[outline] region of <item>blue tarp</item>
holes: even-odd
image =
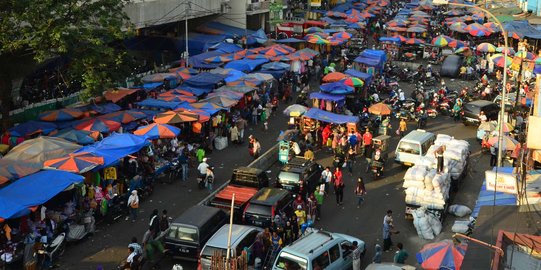
[[[0,217],[6,219],[19,217],[27,214],[31,211],[27,210],[30,207],[42,205],[74,183],[81,183],[84,179],[82,176],[59,170],[46,170],[21,178],[0,190]]]
[[[192,87],[188,85],[181,85],[174,89],[177,89],[182,90],[190,92],[196,96],[198,97],[208,93],[212,91],[212,89],[195,87]]]
[[[277,80],[281,78],[285,73],[287,70],[288,69],[274,70],[263,69],[257,72],[260,73],[269,74],[273,76],[273,78],[277,79]]]
[[[122,134],[114,133],[113,134],[94,144],[82,147],[74,153],[88,152],[104,158],[104,164],[94,169],[97,170],[107,167],[115,163],[120,159],[128,155],[136,152],[149,144],[149,142],[146,137],[127,133]]]
[[[357,123],[359,119],[357,116],[350,116],[329,112],[315,108],[311,108],[303,115],[309,118],[329,123],[339,124],[352,123]]]
[[[248,59],[243,59],[241,60],[235,60],[228,63],[223,67],[228,68],[232,68],[241,71],[246,72],[250,72],[254,70],[261,65],[270,61],[266,59],[252,59],[254,60]]]
[[[206,51],[213,46],[224,41],[227,37],[224,35],[210,35],[198,33],[189,33],[188,40],[188,50],[190,55],[196,55]],[[185,42],[183,38],[181,40],[182,44],[182,48],[181,52],[185,51]]]
[[[269,70],[279,70],[288,69],[290,68],[290,64],[285,63],[281,62],[269,62],[271,63],[267,63],[263,65],[262,64],[262,69]]]
[[[244,49],[235,44],[228,43],[224,42],[221,42],[209,48],[209,52],[211,50],[216,50],[225,53],[225,54],[237,52],[242,50]]]
[[[380,61],[377,59],[373,58],[369,58],[361,56],[358,56],[358,57],[354,59],[354,62],[366,65],[366,66],[375,67],[379,67],[380,65]]]
[[[472,212],[471,216],[475,218],[478,216],[481,206],[490,206],[494,205],[498,206],[509,205],[517,205],[517,200],[516,195],[490,190],[486,190],[486,180],[482,184],[476,204]],[[507,173],[511,173],[514,169],[510,167],[504,167],[502,168],[498,168],[499,172]],[[496,200],[494,200],[494,196],[496,196]]]
[[[135,103],[140,106],[155,108],[173,110],[179,108],[180,106],[183,102],[168,102],[166,101],[149,98],[139,102]]]
[[[146,115],[145,119],[148,120],[152,120],[156,114],[162,113],[162,111],[153,110],[139,109],[133,109],[133,111],[141,112],[145,114]]]
[[[181,108],[188,110],[201,110],[205,112],[207,116],[211,116],[220,111],[219,109],[211,108],[203,106],[202,108],[196,108],[192,107],[189,103],[186,103],[182,105]]]
[[[309,97],[311,98],[309,99],[321,99],[336,102],[344,102],[345,100],[345,96],[341,95],[334,95],[325,93],[317,92],[312,92]]]
[[[224,54],[224,53],[218,50],[213,50],[215,51],[211,51],[192,56],[191,57],[190,55],[189,62],[193,67],[193,68],[200,69],[212,69],[217,67],[221,65],[220,63],[206,63],[205,59],[217,56],[220,56]]]
[[[86,145],[95,143],[95,140],[91,137],[88,135],[92,132],[81,130],[76,130],[72,128],[66,128],[51,136],[62,138],[75,143],[82,145]]]
[[[368,58],[378,59],[381,64],[387,60],[387,56],[385,51],[383,50],[379,50],[365,49],[360,55],[360,56]]]
[[[503,23],[505,31],[507,31],[508,35],[508,37],[512,37],[514,33],[518,34],[522,39],[524,37],[536,39],[541,39],[541,31],[535,29],[532,25],[531,26],[527,20],[523,20],[521,21],[512,21],[504,23]]]
[[[332,82],[334,83],[329,83],[321,85],[320,88],[322,91],[326,93],[339,95],[344,94],[349,94],[354,92],[354,88],[344,84],[341,82]]]
[[[353,69],[349,69],[344,72],[347,76],[348,75],[362,79],[366,84],[368,84],[370,83],[372,79],[372,75]]]
[[[100,114],[106,114],[118,111],[122,109],[121,107],[116,104],[112,103],[106,103],[104,104],[94,104],[82,106],[76,108],[85,111],[94,111]]]
[[[163,85],[163,82],[153,82],[149,83],[144,83],[142,87],[143,88],[146,90],[152,90]]]
[[[254,31],[241,28],[228,25],[214,21],[206,23],[196,28],[198,32],[206,33],[215,35],[217,34],[222,35],[228,38],[242,37],[246,35],[250,35],[254,33]]]
[[[184,82],[184,86],[185,85],[198,88],[202,88],[213,89],[219,82],[224,80],[226,77],[225,75],[209,73],[210,72],[204,72],[196,75],[188,79]]]
[[[294,38],[285,38],[287,39],[283,39],[275,40],[276,43],[302,43],[306,42],[305,40]]]
[[[36,121],[32,120],[27,122],[18,125],[9,129],[10,134],[11,136],[20,137],[24,137],[24,136],[38,132],[42,132],[45,136],[46,135],[52,131],[57,129],[57,125],[54,123],[50,122]]]
[[[396,37],[382,37],[378,40],[381,42],[385,42],[390,43],[400,44],[400,38]]]
[[[247,42],[248,45],[261,44],[263,44],[268,41],[268,38],[264,30],[263,29],[259,29],[254,33],[248,35]]]

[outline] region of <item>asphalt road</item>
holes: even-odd
[[[382,244],[382,225],[383,217],[388,209],[392,209],[394,213],[394,222],[400,234],[393,236],[394,243],[402,242],[410,255],[406,263],[416,265],[415,254],[424,244],[451,237],[451,226],[456,218],[449,216],[445,219],[442,233],[435,240],[427,241],[419,239],[411,221],[404,219],[404,193],[402,187],[402,179],[406,169],[392,162],[395,155],[391,153],[383,179],[373,181],[364,171],[366,164],[365,160],[358,159],[352,176],[344,173],[346,186],[343,206],[337,206],[334,202],[333,194],[329,195],[323,206],[323,219],[316,223],[315,227],[356,236],[366,242],[367,252],[362,266],[369,265],[374,254],[374,245],[378,243]],[[149,215],[153,209],[167,209],[170,216],[175,217],[208,195],[207,191],[199,190],[196,185],[195,175],[192,169],[189,180],[185,183],[177,182],[170,184],[157,184],[153,195],[141,204],[139,219],[136,223],[122,220],[110,226],[101,225],[95,235],[77,243],[69,245],[65,254],[60,262],[60,269],[96,269],[101,265],[105,269],[115,269],[116,265],[127,256],[127,245],[133,236],[141,239],[148,226]],[[444,115],[428,121],[427,131],[446,134],[471,142],[471,154],[467,175],[453,202],[463,204],[473,208],[484,177],[484,171],[488,169],[489,157],[480,153],[480,146],[475,140],[475,128],[462,126]],[[209,155],[210,161],[216,168],[216,188],[226,181],[235,167],[249,164],[251,159],[246,144],[242,146],[231,146],[221,151],[215,151]],[[280,130],[286,128],[287,118],[280,114],[269,119],[269,131],[263,131],[261,126],[251,127],[246,135],[253,134],[260,139],[263,149],[267,149],[274,144]],[[353,193],[354,181],[359,174],[366,180],[367,194],[361,207],[357,208]],[[185,269],[196,269],[196,264],[163,258],[160,269],[171,269],[173,264],[178,263]],[[323,150],[315,154],[317,159],[324,167],[331,164],[330,152]],[[459,90],[462,85],[472,86],[467,82],[446,80],[448,87]],[[398,139],[395,135],[391,140],[389,150],[394,152]],[[401,86],[408,95],[414,86],[401,82]],[[393,252],[384,253],[383,261],[392,261]],[[397,120],[393,120],[392,125],[396,128],[398,124]],[[409,129],[414,129],[414,123],[410,123]],[[276,175],[277,171],[272,171],[271,176]],[[285,105],[281,104],[280,109],[284,109]]]

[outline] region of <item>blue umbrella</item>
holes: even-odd
[[[276,70],[289,69],[290,67],[290,65],[286,63],[278,62],[272,62],[262,65],[262,69],[271,70]]]
[[[39,132],[40,132],[46,135],[57,128],[57,125],[53,123],[48,122],[34,121],[33,120],[18,125],[9,129],[10,135],[13,136],[18,137],[22,137]]]
[[[333,94],[349,94],[354,92],[354,88],[346,85],[344,83],[340,82],[332,82],[334,83],[329,83],[321,85],[320,88],[323,92]]]
[[[63,138],[67,140],[81,145],[85,145],[94,143],[96,141],[89,135],[93,132],[81,130],[76,130],[72,128],[66,128],[53,135],[55,137]]]

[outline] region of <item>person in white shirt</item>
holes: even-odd
[[[207,173],[207,169],[209,168],[209,164],[207,162],[208,159],[207,158],[203,158],[201,163],[198,166],[197,170],[199,171],[200,175],[200,176],[204,177]]]
[[[487,121],[487,117],[484,113],[484,111],[481,111],[479,117],[480,122],[482,123]]]
[[[130,215],[132,222],[135,222],[137,218],[139,202],[139,199],[137,194],[137,190],[133,190],[131,193],[130,197],[128,199],[127,205],[130,211]]]
[[[399,89],[398,97],[400,101],[404,101],[405,100],[405,96],[403,90],[401,89]]]
[[[128,267],[124,269],[130,269],[134,266],[133,264],[135,260],[135,256],[137,255],[133,246],[131,246],[128,248],[130,253],[127,258],[126,261],[126,265]]]
[[[329,191],[329,187],[331,180],[332,182],[332,177],[333,175],[331,171],[330,172],[330,167],[326,167],[326,168],[321,174],[321,182],[324,182],[325,184],[325,193],[329,194],[328,193]]]
[[[372,96],[372,97],[375,103],[376,101],[376,103],[381,101],[380,100],[380,99],[378,94],[376,93],[375,92]]]

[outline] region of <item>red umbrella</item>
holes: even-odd
[[[174,138],[180,134],[180,129],[174,126],[163,124],[154,123],[149,125],[139,127],[137,130],[133,132],[136,135],[146,136],[150,139],[167,138]]]
[[[346,78],[346,75],[342,73],[338,72],[332,72],[324,76],[322,80],[325,82],[336,82],[342,80]]]

